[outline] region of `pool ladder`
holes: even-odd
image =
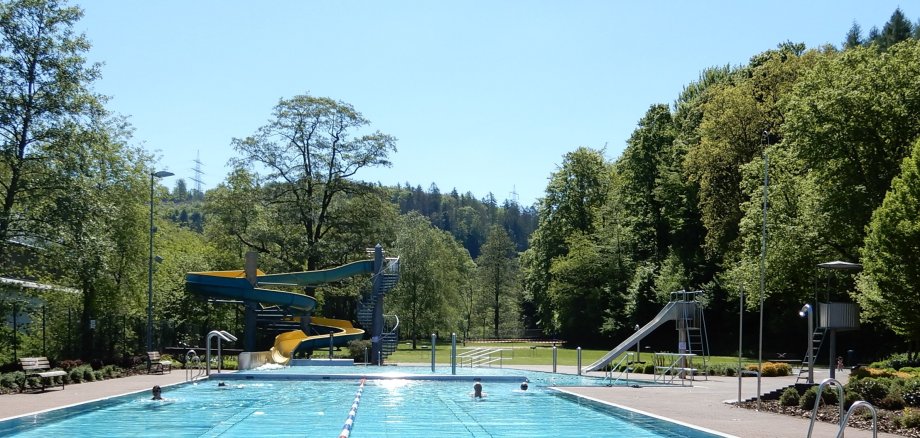
[[[195,380],[204,375],[204,369],[202,366],[201,361],[195,350],[191,349],[185,354],[186,381],[190,381]]]
[[[872,416],[872,428],[873,438],[877,437],[877,412],[874,406],[870,403],[866,401],[857,401],[844,413],[844,407],[845,399],[844,388],[840,382],[832,378],[826,378],[818,386],[815,403],[811,416],[811,420],[807,436],[809,438],[811,437],[818,409],[822,399],[823,388],[828,385],[834,385],[837,391],[840,419],[840,425],[836,438],[843,438],[849,417],[857,410],[861,408],[868,409]]]

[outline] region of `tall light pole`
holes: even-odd
[[[814,383],[813,370],[814,361],[813,332],[814,332],[813,325],[813,312],[811,304],[805,304],[798,313],[802,317],[808,317],[807,349],[807,358],[809,369],[807,383],[812,384]]]
[[[156,230],[154,226],[154,190],[155,178],[161,178],[173,176],[173,173],[166,171],[158,171],[150,173],[150,212],[149,219],[150,223],[149,234],[148,282],[148,297],[147,316],[146,339],[146,351],[152,351],[152,309],[153,311],[152,299],[153,261],[154,261],[153,250],[153,241]]]

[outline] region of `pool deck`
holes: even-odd
[[[809,418],[800,418],[734,407],[724,401],[733,401],[738,399],[738,379],[730,377],[712,377],[707,380],[698,380],[691,386],[591,387],[564,388],[565,391],[642,412],[734,436],[747,438],[800,437],[807,435]],[[185,371],[177,370],[166,374],[142,375],[96,382],[69,385],[63,390],[59,387],[40,392],[0,395],[0,420],[135,392],[149,391],[154,385],[167,386],[185,382]],[[761,385],[763,393],[792,384],[796,379],[792,377],[763,378]],[[818,437],[836,436],[837,426],[817,421],[813,436]],[[756,378],[748,377],[743,380],[742,398],[756,397]],[[845,431],[848,438],[870,438],[871,432],[850,427]],[[551,366],[513,366],[517,369],[552,372]],[[556,371],[574,375],[576,370],[574,366],[559,366]],[[828,377],[828,370],[816,370],[815,381]],[[838,379],[845,383],[848,375],[846,371],[838,374]],[[636,378],[650,381],[652,376],[637,374]],[[898,435],[879,433],[878,437],[893,438]],[[588,375],[602,376],[601,372]]]
[[[724,376],[695,381],[692,386],[641,386],[637,388],[627,386],[563,388],[564,391],[676,421],[739,437],[750,438],[806,437],[811,417],[798,418],[790,416],[736,407],[729,402],[738,400],[738,378]],[[796,383],[796,376],[761,378],[761,394]],[[813,437],[827,437],[836,436],[839,426],[816,421],[813,433]],[[742,384],[742,400],[757,396],[757,380],[752,377],[744,377]],[[845,433],[848,438],[872,438],[871,431],[848,427]],[[829,376],[829,370],[816,368],[814,378],[817,383]],[[516,368],[544,371],[552,371],[551,366],[516,366]],[[556,371],[575,374],[577,368],[570,366],[559,366]],[[837,380],[846,384],[849,371],[837,372]],[[634,378],[651,381],[652,375],[636,374]],[[878,437],[893,438],[899,435],[878,433]],[[601,372],[588,375],[604,376]]]

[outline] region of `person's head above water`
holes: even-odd
[[[162,399],[161,394],[161,388],[159,385],[155,385],[152,389],[152,400],[160,400]]]
[[[474,391],[474,397],[479,398],[483,397],[482,390],[482,385],[479,378],[475,378],[475,383],[473,387]]]
[[[524,391],[526,391],[528,388],[529,387],[528,382],[529,381],[525,380],[520,384],[520,389]]]

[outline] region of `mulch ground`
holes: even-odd
[[[916,428],[906,429],[900,427],[895,419],[901,415],[901,411],[894,411],[877,408],[878,431],[913,438],[920,438],[920,429]],[[806,418],[810,418],[811,409],[805,410],[798,407],[781,406],[778,400],[763,400],[761,410],[781,414]],[[848,422],[848,429],[853,427],[861,429],[871,430],[872,419],[868,410],[860,410],[852,414]],[[828,423],[839,424],[839,406],[820,406],[816,420]],[[738,406],[749,409],[757,409],[757,401],[742,402]]]

